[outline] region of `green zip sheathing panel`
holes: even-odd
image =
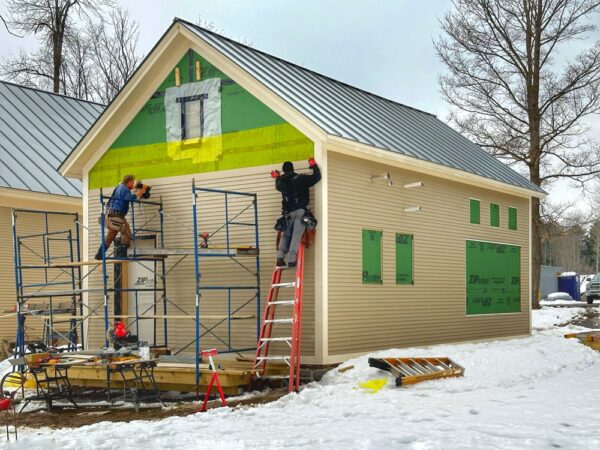
[[[382,284],[382,231],[362,229],[362,280],[363,284]]]
[[[190,50],[184,56],[176,67],[179,73],[180,85],[176,88],[176,72],[175,68],[89,173],[89,189],[115,186],[125,174],[132,174],[141,179],[175,176],[282,163],[287,160],[295,161],[309,158],[314,154],[313,143],[305,136],[202,57]],[[195,89],[202,91],[202,83],[220,79],[216,97],[217,107],[201,112],[204,129],[219,130],[218,134],[196,136],[189,138],[168,139],[168,126],[184,128],[185,118],[180,118],[180,98],[177,105],[168,103],[178,91],[184,92]],[[184,97],[192,100],[202,97],[203,106],[207,105],[206,94]],[[215,96],[211,100],[215,105]]]
[[[521,254],[519,246],[487,242],[474,241],[466,240],[466,315],[504,313],[515,313],[521,311]]]
[[[413,235],[407,234],[396,233],[395,243],[396,241],[396,284],[408,284],[412,285],[414,283],[413,276]]]

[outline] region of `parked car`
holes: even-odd
[[[595,274],[586,274],[584,275],[580,275],[580,293],[583,294],[585,293],[589,284],[593,278],[594,278]]]
[[[593,300],[600,299],[600,273],[597,273],[592,279],[587,282],[585,294],[586,300],[588,304],[593,304]]]

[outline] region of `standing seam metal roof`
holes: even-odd
[[[545,192],[536,185],[495,158],[433,115],[367,92],[244,45],[180,19],[175,19],[235,63],[329,134],[400,154],[435,163],[467,172],[512,185],[540,192]]]
[[[67,196],[81,196],[82,186],[79,180],[62,177],[58,171],[60,164],[77,144],[104,109],[102,105],[40,90],[0,81],[0,187]]]

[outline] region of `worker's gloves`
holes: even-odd
[[[276,179],[281,175],[279,171],[278,170],[275,170],[271,171],[271,177],[275,179]]]
[[[317,164],[314,158],[309,158],[308,162],[309,166],[309,168],[314,169],[317,165]]]

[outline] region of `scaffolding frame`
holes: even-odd
[[[259,228],[257,194],[196,186],[196,182],[192,179],[192,228],[166,212],[161,197],[159,201],[137,200],[131,202],[131,218],[132,244],[127,257],[107,256],[104,239],[101,240],[102,268],[102,282],[105,336],[109,326],[109,296],[111,291],[116,296],[124,292],[133,293],[135,304],[135,316],[114,313],[114,317],[133,319],[127,327],[135,326],[139,337],[139,321],[150,319],[154,321],[154,345],[156,345],[156,320],[163,320],[163,346],[169,346],[169,320],[177,320],[190,317],[195,322],[194,339],[176,351],[175,356],[193,345],[197,388],[200,382],[201,338],[210,335],[225,346],[218,349],[219,353],[239,353],[254,350],[260,329],[260,305],[261,301]],[[191,314],[169,298],[167,287],[167,277],[189,256],[194,256],[194,313]],[[202,207],[199,197],[203,194],[214,194],[223,196],[225,222],[209,234],[209,239],[224,232],[225,246],[217,247],[206,246],[199,239]],[[254,278],[251,284],[206,285],[202,281],[203,260],[212,258],[228,259],[241,267]],[[140,264],[154,274],[154,288],[127,288],[118,286],[123,273],[117,274],[122,262]],[[190,230],[193,235],[193,248],[165,248],[165,220],[171,220],[176,224]],[[236,320],[256,318],[256,337],[248,347],[233,347],[232,342],[232,322]],[[227,313],[224,317],[203,315],[201,309],[201,297],[207,291],[227,291]],[[247,245],[232,246],[233,227],[251,227],[253,238]],[[101,236],[105,236],[106,226],[105,222],[111,198],[100,191],[101,212],[100,224]],[[156,208],[155,213],[141,223],[135,212],[135,205],[145,205]],[[152,290],[155,294],[153,304],[141,312],[139,305],[139,293]],[[231,300],[233,291],[248,291],[252,296],[234,309]],[[231,212],[231,197],[250,199],[238,212]],[[152,249],[139,249],[135,242],[153,237],[156,246]],[[109,262],[115,263],[114,286],[110,289],[107,268]],[[254,302],[256,303],[254,316],[239,316],[239,312]],[[248,210],[252,213],[252,220],[246,223],[235,220]],[[223,338],[214,330],[225,322],[227,327],[227,337]],[[168,257],[175,258],[174,264],[167,270],[166,261]],[[201,322],[203,318],[217,320],[214,324],[206,325]],[[168,304],[178,311],[180,315],[168,314]],[[253,269],[243,262],[242,258],[254,260]],[[149,224],[158,217],[158,227],[152,229]],[[162,314],[157,316],[156,311],[162,305]],[[150,317],[145,314],[151,309],[155,313]]]
[[[192,180],[192,228],[165,211],[163,201],[135,200],[131,202],[131,215],[132,245],[126,257],[118,257],[107,251],[104,240],[106,229],[105,220],[111,198],[100,191],[101,214],[100,221],[101,260],[81,260],[80,232],[83,227],[90,233],[95,234],[91,228],[82,224],[77,213],[14,209],[12,223],[17,304],[16,309],[17,321],[16,358],[26,354],[24,329],[25,319],[29,314],[37,317],[48,316],[47,344],[52,344],[53,337],[57,332],[54,315],[66,313],[55,306],[53,299],[59,297],[70,297],[68,334],[58,333],[67,340],[67,351],[85,350],[84,321],[94,318],[103,319],[105,337],[109,327],[109,319],[132,319],[127,328],[135,327],[139,337],[139,320],[154,320],[153,344],[158,345],[156,320],[162,320],[163,328],[162,345],[169,346],[169,320],[190,319],[195,322],[194,339],[176,351],[175,356],[193,345],[194,352],[196,390],[200,383],[201,341],[205,336],[211,336],[223,345],[218,353],[237,353],[254,350],[260,330],[261,295],[259,229],[257,194],[196,186],[196,181]],[[190,313],[168,297],[167,278],[185,259],[194,257],[194,312]],[[199,240],[202,221],[202,194],[222,195],[225,221],[209,234],[209,239],[219,234],[224,235],[225,246],[206,245],[207,239]],[[253,281],[246,284],[209,285],[202,280],[202,271],[215,258],[227,259],[243,268]],[[154,275],[153,288],[132,288],[121,285],[126,263],[142,265]],[[189,248],[165,248],[165,220],[171,220],[179,226],[189,229],[193,236],[193,246]],[[232,321],[256,318],[256,337],[248,346],[236,347],[232,344]],[[227,295],[227,315],[213,316],[201,313],[202,296],[211,291],[225,291]],[[21,211],[44,216],[45,230],[34,234],[20,234],[18,228],[18,215]],[[50,231],[48,221],[52,215],[73,217],[74,229]],[[239,227],[252,228],[253,234],[247,245],[237,244],[233,247],[234,229]],[[34,298],[49,298],[47,310],[32,314],[24,305]],[[68,255],[53,255],[50,243],[55,239],[67,240]],[[134,294],[135,315],[122,310],[122,293]],[[24,271],[44,270],[43,281],[26,285]],[[154,291],[153,303],[143,311],[139,305],[139,293]],[[101,286],[83,287],[86,279],[91,283],[90,277],[97,269],[101,269]],[[25,247],[39,259],[39,264],[23,264],[22,251]],[[249,291],[249,298],[234,307],[232,303],[232,292]],[[136,206],[156,209],[149,219],[136,216]],[[154,238],[156,248],[140,249],[135,243],[148,238]],[[40,239],[43,253],[36,252],[25,244],[30,239]],[[93,304],[82,297],[87,293],[102,293],[101,298]],[[232,211],[231,198],[240,198],[248,201],[238,206],[239,211]],[[215,329],[226,323],[227,337],[220,337]],[[239,313],[255,303],[254,313],[245,317]],[[244,222],[236,219],[246,212],[253,218]],[[111,293],[115,302],[112,316],[109,307]],[[171,256],[175,261],[167,271],[166,261]],[[110,264],[114,267],[112,284],[108,272]],[[168,304],[181,314],[168,314]],[[52,286],[66,287],[60,291],[47,291]],[[69,275],[67,280],[56,281],[61,274]],[[202,318],[216,321],[208,325],[203,324]],[[83,266],[93,266],[83,275]],[[56,277],[49,276],[50,271],[59,271]],[[153,219],[158,219],[158,226],[152,227]],[[145,315],[152,308],[153,315]],[[162,314],[156,314],[160,306]]]
[[[33,210],[14,208],[12,212],[12,225],[14,272],[15,276],[17,331],[14,350],[15,357],[22,357],[26,352],[25,327],[26,317],[43,318],[43,340],[45,345],[52,348],[56,334],[67,343],[67,351],[74,351],[83,346],[84,339],[83,312],[82,266],[74,264],[81,260],[80,222],[78,213]],[[19,214],[38,215],[43,217],[44,232],[29,234],[19,234]],[[73,226],[63,230],[50,230],[50,217],[61,217],[72,218]],[[33,299],[47,299],[48,306],[40,310],[27,309],[27,303]],[[30,273],[43,271],[43,282],[30,283],[26,281]],[[65,242],[67,254],[54,254],[52,242]],[[72,301],[68,307],[55,308],[54,301],[58,297],[68,297]],[[66,320],[69,324],[69,330],[65,333],[59,332],[55,325]],[[24,253],[34,258],[35,264],[24,264]],[[32,247],[31,241],[39,241],[42,249],[41,253]],[[58,286],[65,288],[59,291],[49,291],[44,289]],[[69,315],[67,319],[56,321],[55,315]],[[66,275],[66,279],[59,278]]]
[[[192,185],[193,202],[192,207],[194,230],[194,243],[195,291],[196,334],[195,338],[196,372],[196,385],[199,385],[200,344],[200,302],[203,290],[222,289],[227,290],[228,304],[228,314],[229,318],[227,322],[228,334],[228,347],[227,352],[237,352],[254,350],[255,346],[234,350],[231,347],[231,291],[239,289],[255,291],[254,296],[249,300],[236,309],[234,313],[245,306],[253,300],[256,300],[256,337],[254,341],[258,340],[260,329],[260,305],[261,301],[260,288],[260,255],[258,211],[257,194],[208,188],[196,187],[194,179]],[[235,259],[238,255],[239,248],[233,253],[230,245],[231,241],[230,230],[231,225],[254,228],[254,247],[255,270],[254,274],[256,282],[255,286],[203,286],[201,280],[200,261],[201,257],[214,257],[229,258],[248,270],[244,265]],[[225,226],[226,240],[225,252],[212,254],[203,251],[199,244],[198,213],[198,195],[203,192],[224,195],[225,223],[210,235],[215,235]],[[239,222],[234,220],[246,211],[248,207],[243,209],[230,219],[229,210],[229,196],[246,197],[251,198],[251,206],[253,210],[253,222]]]

